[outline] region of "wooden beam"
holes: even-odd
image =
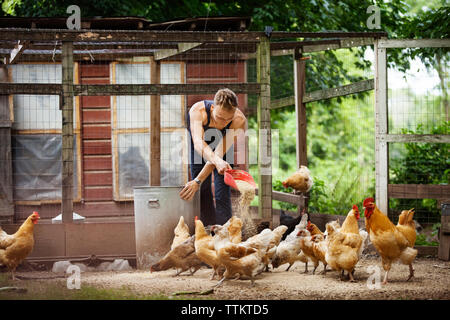
[[[413,184],[388,184],[389,196],[390,198],[409,199],[436,199],[441,200],[446,199],[450,199],[450,185],[435,185]]]
[[[259,83],[209,83],[205,84],[103,84],[80,84],[72,86],[74,95],[87,96],[122,95],[151,95],[155,94],[164,95],[203,94],[214,94],[218,89],[226,87],[232,90],[236,93],[241,93],[258,94],[261,87]],[[0,83],[0,91],[3,94],[34,94],[59,95],[62,91],[62,84],[16,83]]]
[[[61,205],[62,213],[62,223],[73,223],[73,162],[74,158],[73,151],[73,71],[73,46],[72,42],[62,42],[62,49],[63,58],[62,67],[62,149],[62,201]]]
[[[450,135],[426,134],[389,134],[385,135],[380,135],[380,140],[382,140],[391,143],[450,143]]]
[[[298,205],[304,203],[305,196],[303,194],[297,195],[290,193],[288,193],[277,191],[272,190],[272,199],[275,200],[293,204]],[[255,194],[258,195],[259,190],[257,187],[255,190]]]
[[[197,43],[193,42],[195,43],[178,43],[178,48],[176,49],[166,49],[160,50],[154,53],[154,58],[156,61],[178,55],[178,54],[186,52],[202,45],[202,43]]]
[[[385,48],[380,48],[378,44],[379,40],[376,40],[374,48],[375,54],[375,81],[374,85],[375,89],[375,190],[377,206],[386,214],[388,213],[388,178],[388,162],[389,156],[388,143],[380,138],[387,134],[388,134],[388,128],[387,89],[387,54]]]
[[[372,38],[351,38],[347,39],[339,39],[323,40],[309,41],[283,42],[275,42],[271,44],[271,56],[289,55],[294,54],[295,49],[300,47],[303,53],[308,53],[339,49],[357,47],[362,46],[373,45],[374,39]]]
[[[304,95],[303,103],[308,103],[316,101],[329,99],[342,96],[373,90],[374,88],[374,79],[367,79],[369,80],[364,80],[356,82],[351,84],[338,87],[321,90],[313,91]]]
[[[260,191],[259,197],[258,212],[261,218],[272,218],[272,163],[270,109],[270,43],[268,37],[262,37],[257,49],[257,81],[261,86],[261,92],[258,97],[257,108],[258,136],[258,187]]]
[[[151,41],[174,42],[257,42],[266,36],[264,32],[219,31],[207,31],[203,32],[193,31],[166,31],[144,30],[132,30],[128,31],[120,30],[97,30],[93,29],[89,30],[45,29],[11,28],[0,28],[0,40],[12,40],[51,41],[82,41],[111,42],[120,41],[124,42],[131,41]],[[271,38],[275,39],[290,38],[359,38],[363,37],[372,38],[378,38],[387,36],[386,32],[343,32],[339,31],[321,32],[283,32],[277,31],[271,33]]]
[[[161,185],[161,122],[160,95],[151,95],[150,100],[151,110],[150,114],[151,118],[150,125],[150,186],[157,186]],[[155,59],[151,59],[151,84],[160,84],[160,74],[161,66],[160,62]]]
[[[305,93],[303,97],[303,103],[308,103],[347,95],[373,90],[374,88],[374,79],[369,79],[338,87],[321,90],[314,91],[309,93]],[[271,109],[276,109],[293,105],[295,104],[295,96],[288,97],[271,101]]]
[[[450,39],[380,39],[378,44],[379,48],[428,48],[433,47],[437,48],[450,47]]]

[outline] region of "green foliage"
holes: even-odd
[[[450,183],[450,152],[447,144],[441,143],[405,143],[406,154],[399,159],[393,159],[391,164],[392,176],[392,182],[399,184],[431,184]],[[443,124],[436,126],[431,130],[431,134],[450,134],[450,121]],[[415,131],[406,129],[402,130],[402,134],[424,134],[423,129],[423,125],[420,123]]]
[[[429,241],[427,236],[424,234],[418,234],[416,238],[415,246],[439,246],[439,242],[435,241]]]
[[[390,160],[390,173],[391,183],[396,184],[450,184],[450,151],[447,144],[441,143],[404,143],[405,151],[397,158]],[[410,199],[390,199],[390,208],[395,211],[399,211],[405,208],[416,208],[416,219],[426,218],[429,213],[433,217],[439,217],[440,213],[436,200],[432,199],[424,199],[420,200]],[[450,130],[450,122],[446,122],[442,124],[434,126],[431,130],[430,134],[449,134]],[[401,132],[404,134],[423,134],[423,125],[420,123],[414,131],[405,129]]]

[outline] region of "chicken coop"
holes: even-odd
[[[234,150],[235,168],[248,169],[251,164],[257,167],[258,195],[257,217],[273,221],[272,199],[304,206],[305,197],[272,190],[272,155],[271,110],[295,105],[296,122],[295,141],[297,167],[308,164],[307,123],[307,104],[374,90],[374,105],[376,198],[380,208],[387,211],[389,197],[404,197],[406,193],[429,197],[448,198],[449,186],[401,186],[388,183],[388,143],[407,142],[449,143],[449,134],[397,135],[388,132],[386,49],[405,46],[449,47],[448,39],[413,42],[387,40],[385,32],[287,32],[273,31],[269,28],[262,32],[246,32],[251,19],[236,17],[181,20],[155,24],[139,17],[82,19],[82,30],[67,30],[65,18],[0,18],[0,164],[0,220],[5,231],[12,231],[33,211],[38,211],[42,219],[36,230],[36,245],[30,259],[56,259],[62,257],[109,256],[132,257],[136,254],[133,208],[133,187],[138,186],[180,186],[188,182],[188,136],[185,119],[190,106],[203,99],[212,99],[218,89],[226,87],[238,94],[239,108],[246,114],[257,114],[256,150],[246,147],[243,155]],[[315,62],[307,56],[319,52],[375,45],[375,77],[337,87],[305,92],[306,64]],[[285,97],[271,97],[271,57],[289,57],[292,64],[293,95]],[[61,214],[62,223],[52,223],[52,219]],[[85,218],[79,223],[74,213]]]

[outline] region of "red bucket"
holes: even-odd
[[[238,190],[238,188],[235,182],[235,180],[239,180],[248,182],[249,183],[254,187],[256,188],[257,186],[252,176],[247,172],[243,170],[234,170],[230,169],[226,171],[225,170],[224,179],[225,183],[230,186],[237,190]]]

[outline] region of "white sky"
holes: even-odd
[[[415,59],[410,62],[411,68],[407,71],[405,80],[405,74],[395,69],[388,68],[388,89],[405,89],[409,88],[418,95],[428,93],[432,93],[437,95],[441,94],[439,89],[437,87],[440,81],[437,72],[433,69],[428,71],[425,66],[417,56]],[[365,59],[367,60],[374,61],[374,52],[370,47],[365,50]],[[372,64],[372,72],[374,72],[374,64]]]

